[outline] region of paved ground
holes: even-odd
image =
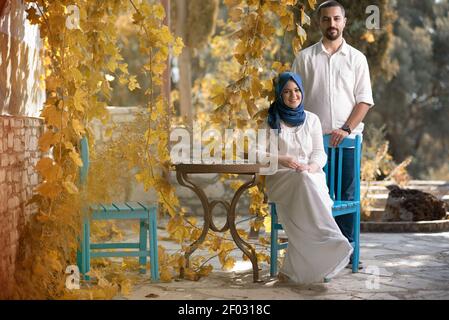
[[[196,282],[187,280],[177,280],[170,283],[152,283],[148,280],[148,276],[142,276],[129,296],[118,296],[114,299],[159,300],[168,300],[253,299],[271,300],[280,299],[284,300],[297,299],[348,299],[352,300],[403,299],[437,299],[442,300],[449,299],[449,232],[441,233],[407,233],[399,234],[377,233],[361,233],[361,258],[365,267],[361,272],[354,274],[348,269],[344,270],[329,283],[321,283],[310,285],[299,285],[284,283],[280,283],[275,279],[269,277],[269,266],[265,264],[260,265],[262,283],[252,283],[251,262],[241,261],[241,252],[236,252],[236,258],[240,259],[233,270],[229,272],[222,272],[217,259],[211,260],[214,270],[211,275]],[[169,250],[178,250],[177,245],[171,242],[159,241]]]

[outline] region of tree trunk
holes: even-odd
[[[3,13],[3,9],[5,5],[7,0],[0,0],[0,17],[1,17]]]
[[[26,4],[19,0],[9,1],[0,0],[0,109],[0,114],[38,116],[45,100],[45,91],[39,79],[44,73],[40,53],[42,46],[39,34],[38,26],[29,24],[26,20]]]
[[[170,106],[171,81],[170,80],[171,71],[170,56],[167,61],[167,66],[163,74],[163,93],[167,102],[168,106]],[[164,24],[167,25],[167,26],[170,31],[170,0],[161,0],[161,3],[164,8],[166,13],[164,21]],[[170,117],[170,112],[169,115]]]
[[[179,81],[180,101],[180,113],[188,127],[191,127],[193,123],[193,116],[191,98],[192,87],[191,80],[191,49],[187,44],[183,49],[183,50],[179,58],[180,82]],[[177,19],[176,24],[176,35],[181,37],[186,44],[187,12],[187,5],[185,0],[176,0]]]

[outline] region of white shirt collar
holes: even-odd
[[[335,53],[336,54],[340,53],[344,55],[347,55],[349,52],[348,44],[346,42],[344,38],[342,38],[342,43],[340,47]],[[327,54],[329,54],[326,50],[323,43],[323,38],[321,38],[319,42],[317,53],[318,54],[322,53],[323,52]]]

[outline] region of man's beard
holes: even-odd
[[[341,34],[339,30],[335,28],[330,28],[326,30],[325,37],[329,40],[333,41],[339,38]],[[333,34],[331,33],[333,30],[337,31]]]

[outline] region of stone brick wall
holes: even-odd
[[[38,139],[43,127],[42,119],[18,116],[2,116],[0,118],[0,297],[8,297],[11,292],[15,268],[15,263],[18,247],[19,236],[26,220],[36,209],[32,206],[25,206],[26,202],[32,197],[33,189],[38,184],[38,176],[34,168],[40,156],[38,149]]]

